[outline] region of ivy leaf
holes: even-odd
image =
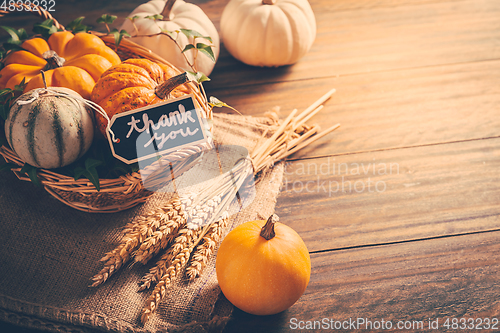
[[[8,88],[3,88],[5,89],[0,90],[0,98],[5,95],[10,94],[12,94],[13,90],[12,92],[12,89]]]
[[[29,38],[28,34],[24,28],[20,28],[19,30],[18,28],[18,35],[21,40],[25,40]]]
[[[3,48],[5,49],[5,56],[7,53],[7,51],[16,52],[14,51],[24,50],[20,45],[7,42],[3,44]],[[3,59],[3,56],[2,57]]]
[[[79,166],[78,166],[73,169],[73,176],[75,181],[77,181],[86,171],[83,167]]]
[[[8,42],[14,44],[19,44],[22,42],[19,35],[18,31],[12,28],[4,26],[1,26],[1,28],[5,30],[11,37],[9,38]]]
[[[37,172],[37,168],[26,163],[25,163],[23,167],[21,168],[20,172],[28,175],[32,183],[33,183],[37,186],[41,187],[42,186],[38,178]]]
[[[26,79],[26,77],[23,77],[22,81],[17,85],[14,86],[14,91],[23,92],[27,84],[25,81]]]
[[[211,46],[207,45],[203,43],[197,43],[196,46],[197,50],[209,57],[210,60],[215,63],[216,61],[214,54],[212,50]]]
[[[186,45],[184,49],[183,48],[182,53],[186,52],[187,51],[195,48],[196,47],[192,44],[187,44],[189,45]]]
[[[13,90],[9,88],[5,88],[5,89],[0,90],[0,117],[2,117],[5,121],[7,118],[10,110],[11,102],[15,95]]]
[[[205,36],[198,32],[199,31],[189,29],[185,29],[181,28],[180,30],[186,37],[191,38],[203,38],[211,42],[212,42],[212,38],[208,36]]]
[[[212,95],[209,99],[209,105],[213,107],[226,107],[231,109],[241,115],[241,113],[234,108],[230,106],[224,102],[213,96]]]
[[[83,174],[88,178],[98,191],[100,191],[100,182],[98,172],[97,173],[96,167],[102,164],[102,162],[98,160],[95,160],[91,158],[87,158],[85,162],[85,171]]]
[[[104,14],[103,15],[95,21],[98,23],[112,24],[116,19],[118,17],[114,15]]]
[[[187,71],[189,81],[195,81],[199,83],[205,82],[206,81],[210,81],[210,80],[204,73],[200,72],[193,72]]]
[[[69,23],[66,27],[67,30],[71,31],[75,34],[79,32],[88,32],[90,28],[82,23],[82,22],[85,17],[83,16],[76,19]]]
[[[0,116],[3,120],[7,120],[8,116],[10,110],[9,103],[4,103],[6,104],[0,104]]]
[[[113,29],[110,33],[111,34],[114,36],[115,41],[115,45],[118,46],[120,43],[123,37],[124,36],[131,37],[131,35],[125,30],[118,31],[117,29]]]
[[[4,170],[11,170],[13,168],[17,167],[17,165],[10,163],[5,163],[1,165],[0,166],[0,172]]]
[[[41,23],[35,23],[33,28],[33,32],[37,34],[41,34],[43,37],[47,38],[55,32],[59,31],[58,30],[54,23],[53,19],[48,19]]]
[[[133,22],[137,19],[141,17],[137,15],[136,15],[132,17],[126,17],[126,19],[128,19],[132,22]]]
[[[90,158],[87,158],[85,161],[85,169],[88,170],[96,167],[102,164],[103,163],[102,161]]]
[[[163,15],[159,14],[155,14],[157,15],[151,15],[145,16],[146,19],[150,19],[154,20],[154,21],[163,19]]]

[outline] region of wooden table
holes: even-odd
[[[342,324],[346,328],[390,328],[394,331],[426,331],[438,322],[440,332],[462,325],[460,317],[485,329],[487,320],[500,317],[500,149],[500,1],[494,0],[335,0],[310,0],[317,22],[317,38],[310,52],[295,65],[281,68],[255,68],[244,65],[232,58],[224,48],[206,90],[246,115],[261,115],[275,105],[281,106],[283,118],[295,108],[302,110],[332,87],[338,91],[314,120],[325,128],[340,122],[341,128],[288,159],[282,192],[278,199],[276,211],[284,222],[300,234],[311,252],[312,268],[311,281],[304,295],[288,310],[275,316],[255,317],[236,310],[224,332],[287,331],[319,325],[323,328],[335,328]],[[118,14],[117,27],[138,2],[128,1],[58,1],[55,16],[64,24],[83,14],[92,22],[103,13]],[[200,5],[219,29],[221,14],[227,0],[190,1]],[[25,22],[1,19],[3,24],[24,26]]]

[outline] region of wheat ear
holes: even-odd
[[[202,238],[201,242],[196,248],[186,269],[186,274],[189,280],[192,281],[196,278],[199,277],[206,266],[218,243],[222,236],[223,232],[226,227],[228,223],[229,217],[227,212],[223,217],[216,222],[211,225],[207,232]]]
[[[153,281],[152,279],[157,277],[159,273],[163,273],[152,293],[146,302],[146,306],[142,309],[141,321],[143,325],[156,310],[159,304],[166,294],[166,288],[170,286],[174,278],[178,276],[188,261],[194,248],[197,244],[200,238],[200,234],[203,234],[208,228],[191,229],[185,228],[180,231],[182,235],[178,236],[174,244],[167,254],[167,257],[164,263],[170,263],[168,267],[164,270],[158,265],[154,268],[155,272],[150,271],[150,274],[146,275],[142,281],[141,290],[144,290],[143,286]],[[144,282],[149,279],[149,275],[151,275],[151,280],[148,282]],[[173,252],[177,252],[175,256]]]
[[[173,209],[173,205],[171,203],[158,208],[138,217],[135,221],[127,224],[122,232],[123,236],[118,246],[110,252],[106,253],[104,257],[99,260],[104,263],[104,266],[99,273],[91,278],[93,282],[91,287],[95,287],[105,282],[109,277],[130,260],[133,255],[140,247],[143,242],[149,237],[155,233],[160,226],[160,221],[163,216]]]
[[[152,258],[160,252],[160,250],[165,249],[174,239],[179,229],[185,225],[186,221],[186,214],[183,209],[179,198],[174,198],[169,204],[170,209],[159,217],[159,225],[155,232],[154,232],[144,240],[137,251],[134,255],[134,261],[145,264]]]

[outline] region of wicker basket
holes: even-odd
[[[38,169],[38,179],[48,193],[67,205],[81,211],[101,213],[109,213],[121,211],[130,208],[146,201],[154,192],[144,187],[141,179],[146,173],[150,174],[158,171],[157,165],[168,163],[172,166],[171,162],[177,160],[184,160],[175,165],[176,172],[180,172],[184,169],[189,167],[189,161],[186,157],[194,155],[207,147],[203,145],[197,145],[172,153],[139,172],[134,172],[115,179],[100,179],[100,191],[87,179],[74,180],[74,178],[44,169]],[[133,58],[144,58],[173,67],[180,75],[181,71],[164,59],[144,47],[125,39],[123,39],[118,47],[115,46],[114,37],[96,32],[91,32],[101,39],[119,55],[122,60]],[[11,170],[21,180],[31,181],[30,179],[20,172],[24,163],[8,146],[0,146],[0,153],[7,162],[20,166]],[[212,119],[212,109],[204,101],[203,95],[195,84],[187,83],[188,87],[199,107],[201,116],[207,119]],[[54,19],[54,24],[60,29],[65,29],[50,14],[41,8],[33,5],[30,6],[23,4],[15,6],[22,6],[44,19]],[[10,12],[0,11],[0,17]]]

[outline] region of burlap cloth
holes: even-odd
[[[110,214],[94,214],[77,211],[62,204],[43,190],[28,182],[18,180],[12,172],[0,172],[0,320],[21,326],[57,332],[85,332],[106,331],[129,332],[163,332],[178,331],[187,332],[222,331],[231,314],[232,307],[220,292],[215,273],[215,254],[200,279],[188,284],[185,279],[179,280],[169,292],[166,300],[162,302],[157,312],[144,326],[139,323],[140,313],[149,292],[138,292],[138,282],[145,272],[154,264],[155,260],[145,266],[124,267],[104,284],[96,288],[89,288],[91,278],[103,265],[97,261],[107,252],[113,249],[120,237],[120,228],[141,214],[161,203],[162,195],[154,195],[143,205],[123,212]],[[273,122],[268,118],[257,118],[220,114],[214,116],[214,136],[218,143],[242,145],[250,150],[254,149],[258,139]],[[267,216],[273,212],[283,177],[283,164],[278,164],[262,177],[256,186],[256,196],[249,206],[230,219],[228,230],[243,222],[256,219],[258,213]]]

